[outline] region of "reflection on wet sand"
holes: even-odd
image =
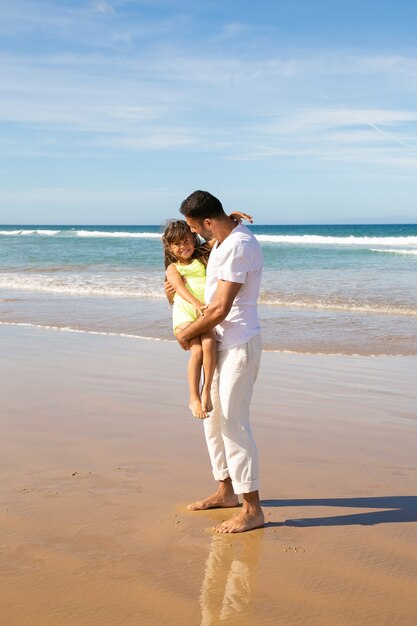
[[[214,536],[211,540],[210,547],[200,594],[200,604],[202,615],[201,626],[213,626],[222,622],[228,622],[234,617],[239,617],[239,624],[244,624],[251,612],[251,602],[256,582],[260,547],[263,536],[263,530],[244,535]]]

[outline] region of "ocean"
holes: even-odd
[[[264,250],[264,271],[259,306],[264,349],[300,353],[362,355],[417,355],[417,225],[338,225],[300,226],[256,225],[251,228]],[[159,226],[17,226],[0,226],[0,324],[23,324],[71,331],[112,334],[163,340],[173,340],[170,309],[163,291],[164,269]]]

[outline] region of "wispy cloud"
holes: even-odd
[[[376,146],[387,158],[380,161],[393,164],[392,149],[395,143],[407,150],[413,150],[417,128],[417,111],[411,108],[363,106],[336,103],[328,96],[323,87],[311,89],[309,84],[320,81],[320,76],[329,71],[316,59],[273,58],[247,61],[239,58],[197,56],[193,59],[161,52],[153,57],[134,55],[129,59],[123,56],[73,52],[54,56],[3,55],[0,73],[0,120],[17,125],[25,125],[32,138],[30,150],[44,154],[48,148],[45,132],[55,139],[50,144],[51,154],[66,144],[70,151],[106,149],[133,151],[184,149],[206,151],[215,150],[225,158],[254,159],[287,158],[290,154],[295,158],[345,159],[349,161],[377,162],[372,150]],[[396,77],[400,61],[363,57],[355,62],[363,68],[386,66]],[[10,126],[8,141],[16,141],[15,152],[29,150]],[[414,167],[413,156],[404,151],[404,159],[396,163]],[[333,72],[342,71],[347,63],[332,63]],[[402,59],[404,71],[412,71],[412,61]],[[378,78],[381,90],[384,81]],[[309,77],[304,86],[304,75]]]
[[[98,13],[109,14],[114,14],[115,12],[115,8],[110,3],[105,0],[94,0],[91,4],[92,8]]]
[[[242,23],[236,22],[231,22],[224,25],[220,30],[220,34],[219,38],[225,40],[229,39],[234,38],[241,35],[249,30],[248,25]]]
[[[282,165],[325,174],[356,167],[359,176],[366,171],[370,176],[413,175],[417,166],[417,109],[415,105],[417,58],[400,50],[385,54],[375,49],[348,49],[336,45],[331,49],[288,47],[278,38],[267,39],[268,23],[261,28],[240,14],[236,18],[226,5],[215,20],[207,7],[184,0],[87,0],[80,3],[18,0],[0,5],[0,122],[3,126],[0,150],[5,157],[114,157],[169,155],[180,165],[182,156],[192,161],[216,158],[222,165],[240,160],[252,163],[255,171],[264,173],[264,163]]]
[[[385,166],[399,170],[406,168],[416,170],[417,164],[417,112],[406,110],[372,109],[318,109],[303,110],[287,115],[283,115],[264,123],[247,129],[247,133],[251,138],[248,149],[242,150],[236,158],[244,160],[261,160],[275,158],[286,158],[321,161],[327,163],[341,162]]]

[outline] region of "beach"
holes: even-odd
[[[415,444],[417,431],[416,356],[343,356],[265,352],[253,399],[252,422],[261,458],[261,497],[267,522],[265,528],[240,535],[215,535],[213,525],[233,514],[234,510],[187,512],[186,504],[209,494],[214,488],[200,421],[188,414],[185,370],[188,356],[173,342],[2,324],[0,328],[1,438],[0,534],[1,542],[0,590],[0,623],[9,625],[54,626],[199,624],[298,625],[415,625],[417,621],[417,509]]]

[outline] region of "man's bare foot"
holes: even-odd
[[[201,402],[203,410],[206,414],[212,411],[213,410],[213,406],[211,398],[210,388],[208,388],[204,385],[202,389],[201,398]]]
[[[261,508],[249,509],[244,506],[243,510],[238,513],[230,519],[226,521],[214,528],[215,532],[220,533],[239,533],[248,531],[265,526],[264,525],[264,515]]]
[[[239,506],[239,502],[238,498],[236,494],[232,494],[224,495],[217,493],[215,493],[204,500],[198,501],[191,504],[187,506],[188,510],[194,511],[210,509],[215,508],[230,508]]]
[[[189,407],[194,417],[201,419],[206,419],[207,415],[201,404],[201,400],[197,397],[198,398],[190,398]]]

